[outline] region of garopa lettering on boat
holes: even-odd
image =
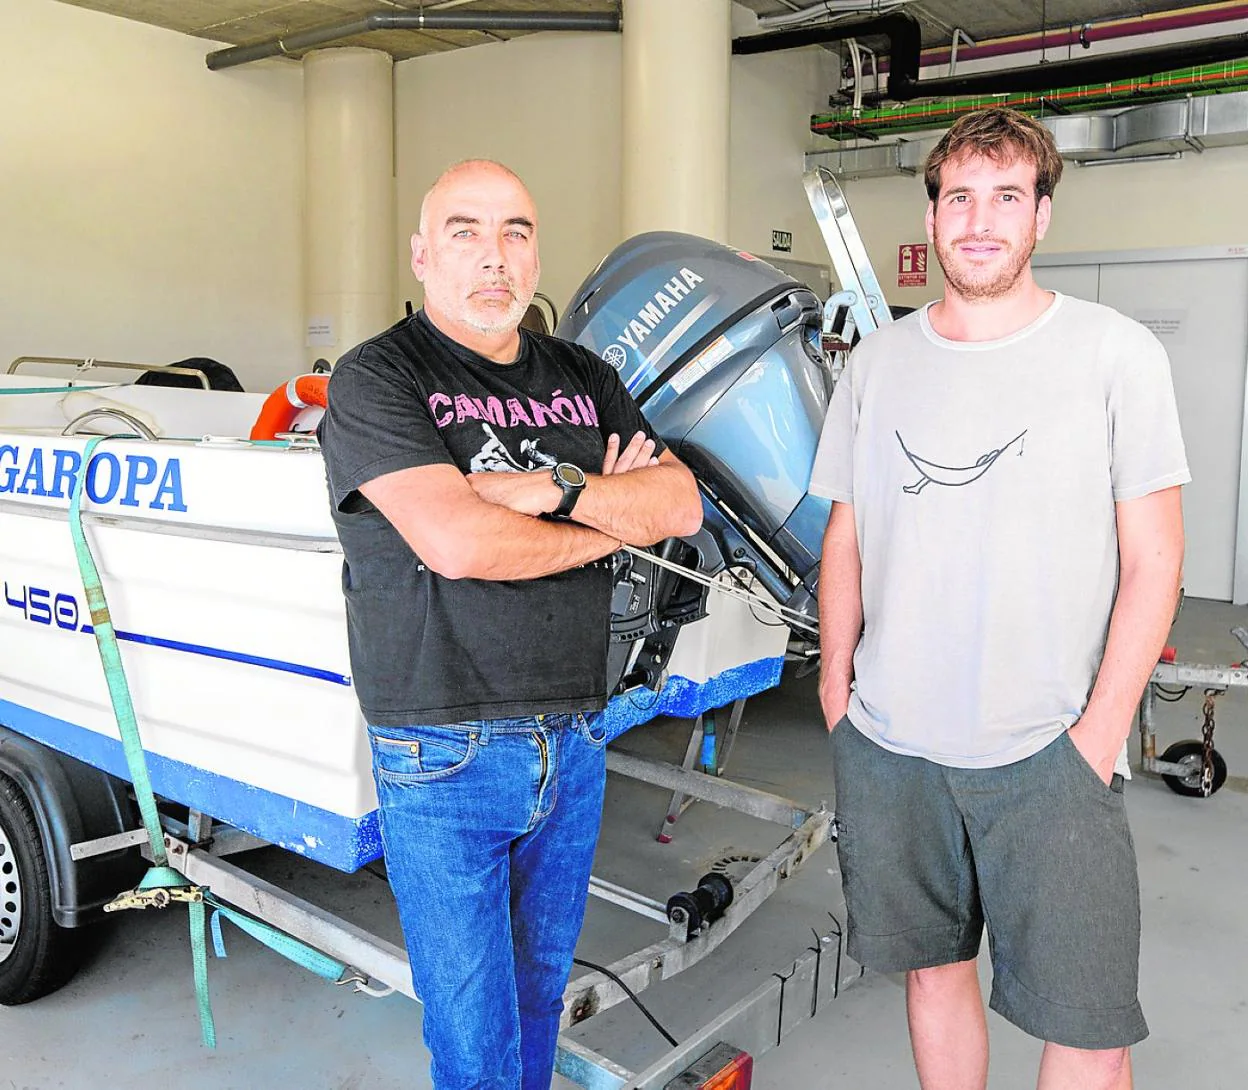
[[[95,455],[88,470],[85,485],[86,494],[93,504],[115,503],[125,507],[185,512],[180,460],[175,457],[157,459],[146,455],[128,454],[121,457],[105,450]],[[70,497],[82,463],[81,452],[71,449],[27,447],[0,443],[0,495],[10,494],[62,499]]]

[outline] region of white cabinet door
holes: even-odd
[[[1234,587],[1245,398],[1245,366],[1248,359],[1248,260],[1177,260],[1099,265],[1099,301],[1147,325],[1157,333],[1170,358],[1178,408],[1193,482],[1183,490],[1187,543],[1184,580],[1187,593],[1195,597],[1242,601],[1248,599],[1248,564],[1240,563],[1240,587]]]

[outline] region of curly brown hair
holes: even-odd
[[[1020,159],[1034,164],[1036,168],[1036,201],[1051,195],[1061,177],[1063,164],[1051,132],[1037,120],[1013,109],[1002,107],[992,107],[967,114],[961,117],[940,140],[929,155],[925,164],[924,179],[929,200],[935,201],[939,195],[941,167],[946,161],[966,155],[986,157],[999,164],[1008,164]]]

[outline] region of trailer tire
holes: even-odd
[[[0,775],[0,1006],[14,1006],[34,1001],[60,988],[75,974],[80,962],[80,946],[76,932],[58,926],[52,913],[52,889],[45,852],[36,817],[27,798],[9,778]]]
[[[1185,775],[1163,774],[1162,779],[1172,791],[1185,797],[1202,798],[1201,779],[1203,764],[1203,742],[1196,740],[1189,740],[1171,744],[1162,755],[1161,760],[1190,766],[1192,771]],[[1211,795],[1219,790],[1226,781],[1228,770],[1225,760],[1215,748],[1212,752],[1213,776],[1211,786]]]

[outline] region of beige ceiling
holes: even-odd
[[[64,3],[143,22],[227,45],[249,45],[316,28],[343,23],[376,11],[455,11],[466,14],[473,9],[494,12],[616,12],[622,0],[60,0]],[[948,45],[955,26],[978,39],[1015,34],[1202,5],[1206,0],[909,0],[904,9],[919,19],[924,46]],[[398,60],[511,38],[525,32],[442,31],[378,31],[337,42],[342,45],[361,45],[389,52]],[[760,15],[775,14],[814,7],[815,0],[737,0]]]
[[[60,0],[75,6],[122,17],[230,45],[246,45],[346,21],[379,11],[457,10],[468,11],[475,6],[482,10],[515,12],[534,11],[609,12],[619,10],[617,0],[463,0],[457,3],[411,0]],[[435,31],[378,31],[335,43],[341,45],[360,45],[389,52],[398,60],[509,38],[524,32]]]

